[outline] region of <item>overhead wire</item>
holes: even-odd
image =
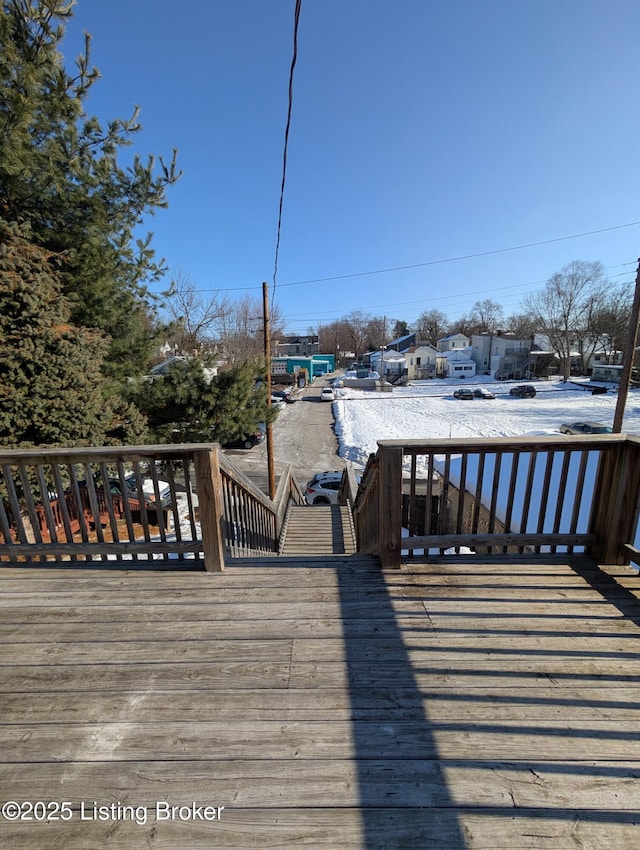
[[[318,278],[308,279],[279,284],[280,288],[306,285],[323,282],[368,276],[444,264],[521,250],[585,237],[632,227],[640,226],[640,220],[629,223],[533,242],[496,249],[431,260],[412,264]],[[237,287],[214,287],[198,288],[203,292],[211,291],[224,292],[246,291],[261,288],[260,286],[252,285]],[[276,259],[276,264],[274,268],[274,284],[277,270],[277,254],[279,246],[280,222],[279,220]],[[635,261],[621,265],[636,265]]]
[[[301,6],[301,0],[296,0],[294,15],[293,50],[289,76],[287,121],[285,128],[283,152],[283,163],[278,216],[274,262],[272,302],[275,295],[277,280],[278,264],[281,234],[283,206],[286,181],[288,145],[293,103],[293,87],[294,73],[297,60],[298,31]]]

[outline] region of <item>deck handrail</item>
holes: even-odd
[[[290,501],[300,504],[304,498],[288,466],[281,474],[274,503],[213,444],[185,444],[114,447],[58,448],[0,451],[0,561],[16,563],[43,563],[66,558],[73,564],[99,560],[103,566],[162,566],[157,560],[213,571],[224,569],[225,555],[276,553],[286,507]]]
[[[227,548],[232,556],[239,557],[258,554],[277,554],[281,532],[287,507],[290,503],[304,504],[304,496],[295,479],[290,465],[283,468],[273,502],[240,470],[225,456],[220,453],[219,458],[222,481],[224,524],[224,535]]]
[[[617,434],[588,436],[555,436],[446,440],[378,440],[378,451],[365,472],[353,512],[359,551],[378,554],[384,567],[399,567],[403,553],[428,552],[435,555],[450,547],[466,546],[501,552],[517,550],[520,554],[563,551],[587,551],[603,564],[628,563],[633,556],[640,498],[640,438]]]

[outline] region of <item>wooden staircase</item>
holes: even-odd
[[[279,555],[286,556],[312,556],[345,554],[350,555],[356,553],[356,543],[352,516],[349,506],[333,505],[299,506],[291,505],[287,512],[280,540]]]

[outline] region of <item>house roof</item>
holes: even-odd
[[[423,343],[419,343],[410,347],[405,353],[414,353],[419,350],[424,348],[429,349],[437,353],[437,348],[430,343],[425,342]]]
[[[455,350],[438,351],[439,357],[449,360],[462,361],[473,363],[476,362],[468,355],[468,349],[453,349]]]

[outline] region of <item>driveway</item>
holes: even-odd
[[[323,386],[329,385],[330,380],[318,378],[309,388],[295,390],[296,403],[287,405],[279,412],[273,427],[274,461],[277,480],[282,468],[288,464],[292,464],[294,477],[302,487],[317,471],[342,469],[347,463],[338,456],[338,441],[333,430],[334,421],[331,403],[320,400],[320,392]],[[268,492],[266,439],[262,444],[249,450],[224,450],[230,460],[258,485],[263,492]]]

